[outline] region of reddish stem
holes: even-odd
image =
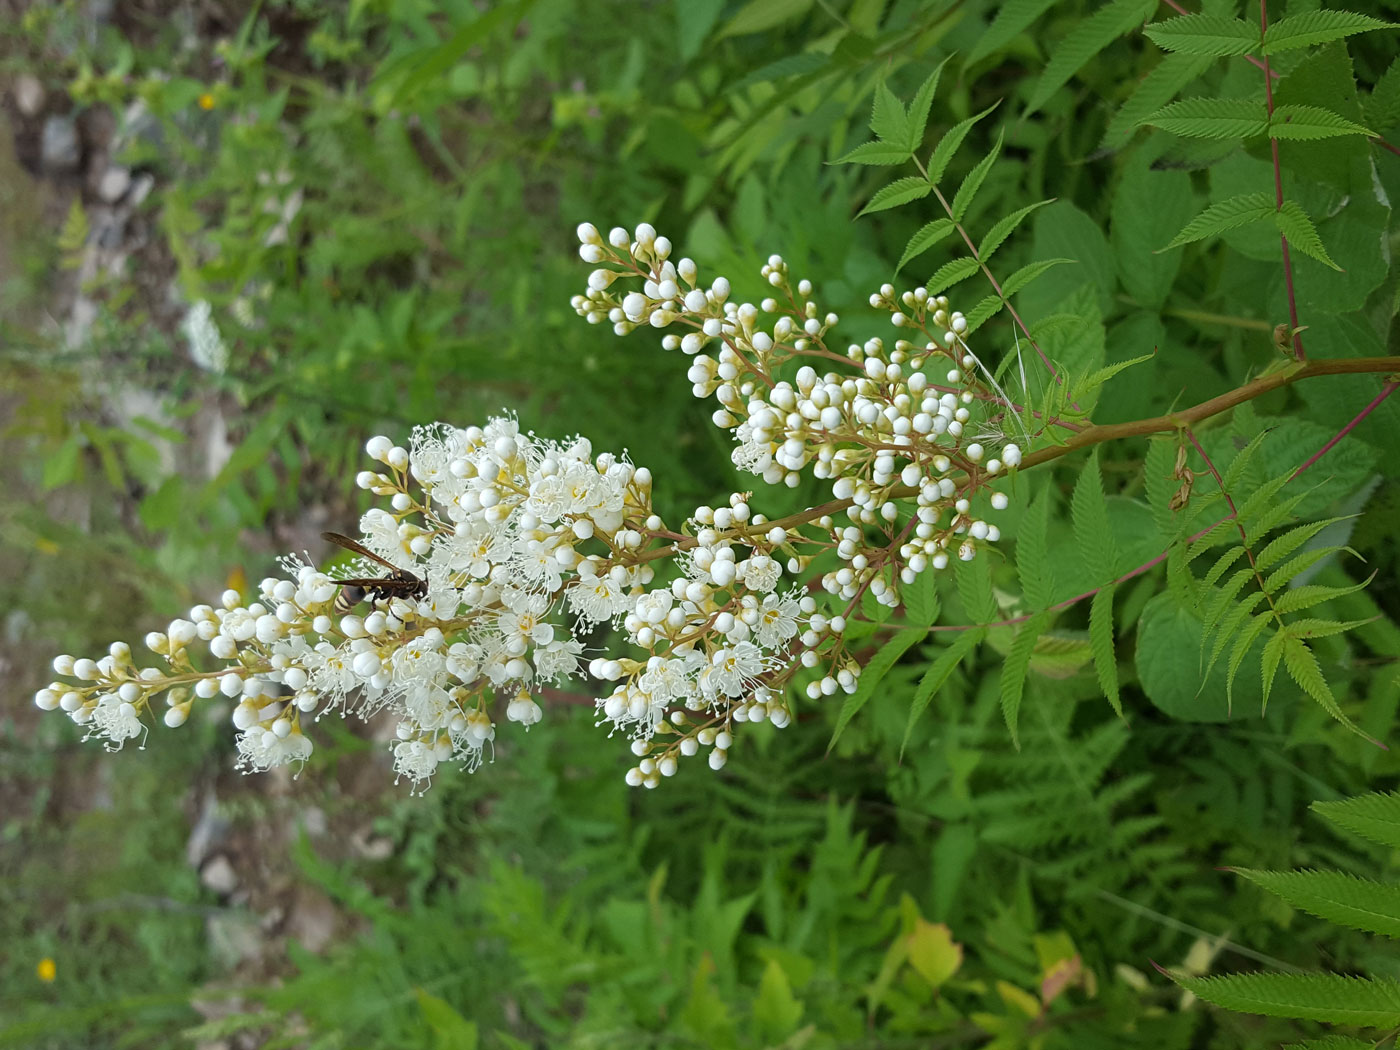
[[[1281,248],[1295,359],[1300,362],[1306,360],[1301,334],[1294,285],[1289,244],[1286,235],[1280,232]],[[1276,200],[1276,210],[1281,212],[1284,202],[1278,139],[1271,134],[1270,141]],[[1263,54],[1262,68],[1265,73],[1266,102],[1267,112],[1271,123],[1274,115],[1274,104],[1272,92],[1272,76],[1269,68],[1267,52]],[[1267,0],[1260,0],[1260,29],[1261,51],[1267,27]]]
[[[1320,459],[1338,443],[1364,418],[1400,387],[1400,382],[1391,381],[1384,386],[1381,392],[1316,453],[1296,469],[1290,477],[1290,481]]]

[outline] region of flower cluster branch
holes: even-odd
[[[543,718],[542,691],[585,674],[602,685],[595,705],[599,726],[626,740],[634,760],[624,775],[630,784],[654,787],[700,752],[719,770],[744,722],[791,723],[794,701],[855,692],[862,672],[844,637],[865,596],[891,607],[921,574],[974,558],[1001,536],[992,518],[1010,504],[1004,481],[1017,470],[1111,438],[1178,429],[1275,388],[1315,375],[1395,370],[1395,358],[1295,363],[1222,396],[1159,419],[1073,430],[1065,440],[1026,454],[1006,433],[1026,434],[1023,413],[968,343],[968,321],[942,296],[885,285],[870,297],[871,306],[888,312],[897,336],[837,346],[837,320],[777,255],[761,268],[772,294],[757,304],[733,301],[728,280],[702,281],[697,267],[647,224],[603,234],[588,223],[579,227],[580,256],[594,268],[573,306],[582,317],[626,335],[640,328],[666,329],[661,346],[686,356],[693,393],[714,402],[713,422],[733,435],[735,464],[770,485],[796,486],[805,472],[830,485],[831,500],[772,521],[741,491],[670,526],[653,510],[651,472],[580,437],[556,442],[525,431],[509,416],[465,429],[442,423],[415,428],[405,448],[380,435],[365,446],[373,465],[356,483],[385,502],[361,517],[357,542],[371,555],[331,571],[291,556],[250,601],[232,589],[145,638],[154,666],[138,666],[127,643],[115,643],[101,659],[57,657],[57,680],[36,694],[38,707],[62,711],[113,750],[158,725],[180,727],[197,704],[230,704],[241,768],[249,772],[304,761],[312,754],[311,723],[328,713],[395,719],[395,772],[421,791],[444,760],[475,770],[491,755],[500,721],[526,728]],[[617,652],[586,652],[583,638],[603,623],[620,636]]]

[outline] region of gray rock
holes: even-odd
[[[226,896],[232,893],[238,887],[238,875],[226,855],[218,854],[200,870],[200,881],[213,892]]]
[[[41,139],[41,164],[44,170],[51,174],[67,174],[77,171],[80,160],[79,140],[75,123],[72,117],[67,115],[52,115],[43,124]]]
[[[34,118],[42,111],[46,98],[46,93],[40,81],[32,75],[26,73],[17,77],[12,89],[15,104],[22,115],[28,118]]]
[[[132,184],[132,177],[130,172],[127,168],[120,166],[108,167],[98,181],[97,190],[98,196],[107,203],[115,203],[123,197]]]
[[[155,180],[151,174],[143,174],[135,178],[131,191],[129,202],[130,206],[134,208],[140,205],[154,188]]]

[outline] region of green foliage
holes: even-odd
[[[871,604],[850,617],[862,684],[840,703],[794,700],[798,721],[782,733],[754,728],[721,776],[689,775],[635,798],[595,750],[591,715],[560,702],[526,742],[469,781],[443,778],[426,799],[361,802],[396,848],[384,862],[301,853],[298,880],[323,889],[355,929],[318,955],[292,948],[282,985],[258,979],[245,1011],[203,1022],[195,1038],[245,1032],[279,1045],[392,1047],[977,1045],[1014,1048],[1359,1046],[1299,1018],[1394,1011],[1394,969],[1360,932],[1396,923],[1385,857],[1358,862],[1355,843],[1305,849],[1295,831],[1310,803],[1400,772],[1393,751],[1400,698],[1394,510],[1400,466],[1400,396],[1349,427],[1379,389],[1374,375],[1318,375],[1189,423],[1194,440],[1085,429],[1166,417],[1283,370],[1274,325],[1300,326],[1308,361],[1382,355],[1393,340],[1396,156],[1368,139],[1400,125],[1400,71],[1388,22],[1349,12],[1271,10],[1268,34],[1221,4],[1145,27],[1145,3],[684,3],[618,20],[614,6],[556,0],[490,5],[267,3],[230,32],[217,67],[171,23],[138,40],[87,31],[83,5],[32,5],[21,29],[50,90],[66,84],[81,106],[146,104],[159,130],[127,139],[122,161],[159,177],[143,217],[184,301],[209,300],[232,359],[222,376],[188,365],[177,317],[131,273],[105,274],[86,288],[103,313],[85,346],[49,345],[39,325],[8,342],[1,366],[21,394],[0,528],[17,565],[5,579],[26,661],[107,639],[115,608],[139,633],[264,564],[324,518],[353,520],[363,438],[441,417],[466,424],[508,405],[539,431],[578,431],[651,467],[668,514],[747,486],[688,392],[680,359],[577,325],[566,304],[580,281],[568,236],[575,221],[650,222],[757,302],[757,265],[775,250],[815,282],[853,340],[885,335],[867,297],[896,271],[965,312],[979,364],[1014,404],[982,444],[1056,455],[1001,479],[1003,544],[904,589],[901,613]],[[11,1046],[155,1045],[199,1023],[186,1004],[225,969],[206,949],[198,908],[227,910],[192,879],[169,786],[195,776],[185,765],[129,783],[65,845],[97,842],[111,881],[50,872],[44,771],[6,769],[25,806],[7,819],[7,966],[0,1006]],[[1315,805],[1348,831],[1400,848],[1400,819],[1385,795]],[[1141,972],[1152,958],[1181,967],[1202,999],[1266,1007],[1270,1021],[1183,1007],[1178,990]],[[161,418],[114,416],[86,376],[153,389]],[[191,912],[92,905],[112,886],[161,890]],[[78,258],[97,213],[88,200],[55,227],[58,254]],[[813,486],[754,498],[773,516],[830,498]],[[41,761],[67,766],[67,738],[45,741]],[[1270,61],[1274,109],[1248,56]],[[1280,972],[1236,982],[1243,957]],[[60,961],[53,987],[33,976],[46,953]],[[245,536],[268,536],[263,552],[233,555]],[[1242,894],[1225,864],[1266,889]],[[205,747],[188,764],[228,765]]]
[[[1252,973],[1203,978],[1170,975],[1179,985],[1222,1008],[1279,1017],[1300,1018],[1337,1024],[1392,1028],[1400,1024],[1400,981],[1388,976],[1363,977],[1332,974]],[[1400,885],[1361,878],[1344,872],[1324,870],[1272,871],[1237,869],[1238,874],[1295,907],[1326,920],[1368,932],[1400,937]],[[1336,825],[1388,846],[1395,844],[1391,829],[1400,822],[1400,796],[1373,794],[1313,806]]]

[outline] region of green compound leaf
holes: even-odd
[[[1391,937],[1400,937],[1400,884],[1382,883],[1338,871],[1299,870],[1282,872],[1247,869],[1233,869],[1240,875],[1299,909],[1332,922],[1365,932],[1379,933]]]
[[[1316,656],[1303,640],[1289,635],[1285,630],[1275,637],[1284,639],[1281,646],[1284,665],[1290,676],[1306,693],[1335,719],[1356,734],[1375,743],[1367,734],[1342,712],[1323,675]]]
[[[932,186],[920,176],[909,176],[897,180],[880,189],[860,213],[860,215],[886,210],[927,196],[932,191]]]
[[[1008,297],[1022,290],[1045,273],[1056,266],[1076,262],[1076,260],[1068,258],[1051,258],[1030,263],[1018,269],[1008,278],[1003,283],[1003,296]]]
[[[908,112],[908,136],[907,143],[911,153],[917,150],[922,144],[933,100],[935,96],[943,68],[952,56],[948,56],[934,68],[919,89],[910,104]]]
[[[1277,106],[1269,123],[1269,135],[1282,140],[1300,140],[1305,141],[1352,135],[1373,136],[1375,132],[1323,107],[1299,104]]]
[[[872,697],[876,689],[898,660],[907,650],[924,639],[929,631],[925,629],[908,629],[900,631],[884,644],[862,670],[856,692],[847,697],[839,714],[828,748],[833,747],[850,721]]]
[[[1391,978],[1365,978],[1326,974],[1257,973],[1200,978],[1168,973],[1171,980],[1200,998],[1221,1007],[1241,1012],[1335,1023],[1390,1027],[1400,1024],[1400,983]]]
[[[980,260],[985,264],[1006,239],[1026,217],[1039,208],[1047,204],[1052,203],[1053,199],[1048,199],[1024,207],[998,221],[979,244],[977,253]]]
[[[856,147],[833,163],[852,163],[868,165],[891,166],[904,163],[910,158],[910,152],[902,144],[879,141],[871,141]]]
[[[875,89],[872,105],[872,113],[869,126],[878,139],[905,149],[906,155],[911,151],[908,147],[909,137],[909,119],[904,106],[892,92],[886,83],[882,82]]]
[[[1062,86],[1100,52],[1120,36],[1138,28],[1156,7],[1155,0],[1112,0],[1081,21],[1052,49],[1049,60],[1028,101],[1026,115],[1035,112]]]
[[[1368,125],[1384,131],[1400,122],[1400,58],[1396,58],[1378,80],[1364,104],[1364,115]]]
[[[940,604],[932,572],[925,572],[916,578],[912,584],[901,585],[901,596],[907,618],[912,623],[919,626],[931,626],[939,616]]]
[[[942,136],[931,153],[927,168],[929,182],[935,184],[941,179],[957,150],[972,127],[995,109],[1001,103],[997,102],[983,111],[956,124]]]
[[[1010,42],[1053,5],[1054,0],[1011,0],[998,6],[996,16],[986,30],[980,34],[977,43],[967,57],[968,66],[991,54]]]
[[[1102,367],[1071,385],[1070,399],[1077,401],[1087,397],[1119,373],[1127,369],[1151,360],[1155,357],[1155,353],[1144,355]]]
[[[1296,527],[1273,540],[1259,552],[1255,560],[1256,569],[1262,573],[1288,556],[1324,529],[1341,521],[1348,520],[1344,517],[1332,517]]]
[[[930,296],[939,294],[976,273],[980,267],[977,260],[969,256],[949,261],[939,268],[925,283]]]
[[[1240,19],[1200,14],[1193,14],[1145,26],[1143,32],[1155,43],[1164,50],[1194,55],[1219,57],[1245,55],[1256,49],[1260,43],[1260,33],[1258,27]]]
[[[941,652],[920,681],[915,693],[900,750],[901,759],[910,739],[914,726],[927,708],[932,699],[943,686],[956,668],[976,647],[985,637],[985,629],[979,627],[959,634],[951,646]]]
[[[1311,219],[1296,201],[1290,199],[1284,201],[1282,207],[1274,212],[1273,219],[1275,226],[1288,241],[1290,246],[1331,268],[1340,272],[1342,268],[1334,262],[1328,253]]]
[[[1050,612],[1039,612],[1021,625],[1003,665],[1000,683],[1000,697],[1003,714],[1013,743],[1019,751],[1020,745],[1018,727],[1019,712],[1024,693],[1026,678],[1036,643],[1051,622]]]
[[[1115,560],[1114,539],[1109,521],[1097,451],[1095,450],[1079,474],[1071,499],[1071,512],[1075,541],[1087,578],[1097,586],[1107,582],[1115,575]]]
[[[1214,63],[1210,57],[1185,54],[1169,54],[1141,79],[1128,98],[1111,119],[1104,135],[1103,147],[1116,149],[1125,145],[1146,117],[1172,100],[1187,86],[1204,73]]]
[[[1335,825],[1370,841],[1400,850],[1400,792],[1382,793],[1376,792],[1336,801],[1319,801],[1312,804],[1311,809]]]
[[[1219,234],[1229,230],[1272,218],[1276,211],[1274,200],[1267,193],[1259,192],[1239,195],[1209,206],[1187,224],[1165,248],[1169,249]]]
[[[998,132],[997,141],[992,149],[972,170],[959,187],[951,204],[952,218],[956,221],[960,221],[966,213],[987,175],[996,161],[1002,146],[1003,136]]]
[[[953,220],[945,217],[929,222],[919,229],[910,239],[905,248],[896,272],[900,271],[907,263],[932,247],[954,230],[956,225]]]
[[[1382,28],[1396,28],[1395,24],[1371,16],[1344,11],[1323,11],[1319,10],[1286,17],[1269,26],[1264,35],[1263,54],[1270,55],[1288,50],[1318,45],[1359,33]]]
[[[1141,123],[1157,127],[1162,130],[1187,137],[1221,140],[1230,140],[1264,135],[1269,129],[1266,109],[1261,103],[1242,99],[1207,98],[1203,97],[1182,100],[1165,106],[1144,118]]]
[[[1112,607],[1115,590],[1114,584],[1107,584],[1094,595],[1091,603],[1089,629],[1091,652],[1100,687],[1118,716],[1124,717],[1119,688],[1119,678],[1113,638],[1113,616]]]

